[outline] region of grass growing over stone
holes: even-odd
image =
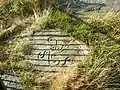
[[[25,33],[30,36],[32,32],[37,29],[50,28],[59,28],[63,30],[63,32],[65,32],[69,34],[79,40],[81,40],[87,44],[90,49],[90,55],[87,57],[77,65],[77,68],[69,68],[69,70],[65,73],[59,73],[56,79],[51,83],[53,83],[51,86],[51,90],[106,90],[115,90],[115,88],[120,88],[119,83],[120,85],[120,64],[119,66],[120,60],[120,18],[120,13],[112,11],[102,14],[98,14],[90,16],[88,20],[86,21],[89,25],[83,23],[75,20],[75,19],[70,17],[64,13],[57,10],[55,10],[51,11],[51,9],[45,10],[41,14],[38,9],[39,8],[43,9],[44,6],[41,6],[40,2],[37,0],[34,2],[31,0],[17,0],[19,1],[12,0],[8,1],[6,0],[1,4],[0,9],[0,18],[2,18],[2,23],[0,26],[0,55],[2,56],[3,52],[6,56],[9,51],[10,53],[11,54],[6,57],[8,58],[0,58],[0,71],[1,73],[8,68],[12,68],[15,72],[19,74],[21,82],[25,89],[26,90],[41,90],[39,82],[37,82],[39,77],[39,72],[34,72],[31,67],[32,65],[29,63],[25,62],[23,58],[24,54],[25,47],[30,43],[28,37],[27,40],[29,42],[23,42],[25,41],[21,38],[15,38],[15,36],[19,36]],[[9,38],[12,43],[4,42],[4,41]]]
[[[120,36],[119,38],[120,32],[120,27],[119,29],[120,23],[120,19],[119,21],[120,16],[119,12],[110,12],[102,14],[97,14],[95,17],[94,13],[87,22],[91,25],[86,25],[79,22],[80,23],[75,23],[77,22],[73,19],[70,19],[67,15],[58,11],[58,12],[53,14],[52,16],[53,22],[58,22],[60,23],[55,23],[55,26],[57,26],[61,28],[68,33],[76,38],[81,40],[83,41],[89,46],[90,50],[91,51],[89,56],[84,60],[79,63],[77,70],[73,70],[73,72],[71,68],[71,72],[63,73],[59,74],[56,80],[55,79],[52,86],[52,90],[97,90],[114,90],[119,89],[120,79],[119,80],[120,74],[120,70],[119,72],[120,66],[119,64],[120,60]]]
[[[33,72],[32,66],[33,65],[29,63],[25,61],[24,60],[24,56],[26,47],[30,44],[30,40],[29,36],[36,30],[40,30],[44,28],[45,28],[46,24],[49,20],[50,9],[47,9],[40,11],[39,8],[45,8],[45,7],[43,4],[48,1],[49,0],[47,0],[40,2],[38,0],[34,1],[30,0],[16,0],[18,1],[12,0],[7,0],[5,1],[1,1],[0,6],[1,15],[0,16],[1,20],[0,27],[0,73],[2,74],[6,74],[7,69],[10,69],[14,71],[19,76],[20,82],[23,86],[23,89],[28,90],[33,89],[31,90],[36,90],[36,88],[38,88],[37,90],[40,88],[38,85],[36,87],[35,76],[36,72]],[[26,38],[19,38],[19,36],[25,36],[23,35],[28,35],[28,37]],[[40,6],[38,5],[41,3],[42,3]],[[46,7],[47,8],[50,5],[46,6]]]

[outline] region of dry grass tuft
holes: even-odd
[[[120,80],[120,70],[119,72],[120,66],[120,62],[119,64],[120,56],[120,26],[120,14],[115,12],[109,12],[106,14],[101,14],[93,15],[88,21],[91,25],[93,27],[87,27],[88,26],[84,24],[84,28],[81,28],[81,25],[77,25],[80,26],[80,27],[75,30],[70,30],[71,33],[77,37],[78,37],[83,40],[87,41],[88,44],[91,50],[90,56],[86,57],[86,59],[80,62],[77,69],[77,73],[73,74],[75,72],[66,73],[59,75],[55,81],[53,83],[52,90],[114,90],[118,89],[119,90],[119,86],[118,84]]]
[[[2,22],[4,23],[0,23],[0,53],[5,53],[6,56],[6,51],[8,55],[9,54],[7,58],[3,58],[5,59],[3,61],[1,56],[0,59],[0,71],[1,73],[6,70],[10,68],[16,73],[20,76],[21,83],[25,89],[26,90],[32,89],[35,86],[34,81],[35,81],[34,76],[35,78],[34,72],[32,72],[32,65],[24,60],[25,48],[26,50],[27,46],[31,43],[30,37],[29,37],[35,30],[41,30],[45,28],[47,23],[49,20],[50,9],[46,9],[41,12],[35,11],[34,7],[32,10],[35,12],[32,14],[31,14],[26,11],[29,15],[27,16],[22,16],[22,13],[24,13],[24,11],[16,11],[19,10],[26,10],[25,7],[28,7],[30,3],[26,2],[27,3],[23,2],[22,6],[21,3],[18,1],[25,1],[23,0],[19,0],[17,1],[13,1],[13,3],[6,2],[8,3],[3,4],[2,8],[0,10],[3,11],[3,15],[1,16],[0,17],[2,17]],[[21,38],[22,36],[24,37],[24,35],[28,35],[28,37],[25,38]],[[16,4],[20,4],[20,7],[16,7],[17,6]],[[12,11],[11,12],[6,9],[7,8],[8,8]],[[19,13],[21,12],[21,14],[19,15],[16,14]],[[12,23],[8,22],[11,20],[12,20]],[[10,2],[13,0],[9,0]],[[4,6],[9,5],[6,7]],[[15,14],[15,17],[11,17],[14,16]],[[31,0],[27,0],[29,1]],[[4,68],[5,66],[5,70]],[[15,7],[14,6],[15,4]]]
[[[62,72],[58,73],[57,78],[58,76],[58,78],[54,80],[52,85],[51,90],[66,90],[67,86],[67,84],[68,80],[69,80],[75,76],[76,74],[76,67],[75,69],[76,65],[72,65],[74,66],[69,67],[67,71],[68,72]]]
[[[5,67],[7,66],[8,62],[7,61],[1,62],[0,60],[0,68]]]

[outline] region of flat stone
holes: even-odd
[[[69,10],[68,11],[73,13],[74,14],[78,16],[83,16],[94,13],[95,12],[102,13],[107,12],[111,10],[120,11],[120,0],[60,0],[61,2],[60,1],[61,5],[60,8],[65,10]]]
[[[34,35],[32,35],[31,45],[30,46],[31,50],[30,53],[26,54],[25,59],[26,57],[26,61],[31,62],[29,63],[33,64],[34,69],[41,71],[59,71],[65,71],[67,67],[68,67],[73,64],[80,62],[80,60],[82,60],[88,55],[89,51],[88,47],[81,41],[76,40],[72,37],[67,34],[62,32],[61,30],[57,29],[56,30],[52,29],[53,30],[44,30],[35,32]]]
[[[17,76],[12,73],[11,74],[7,74],[7,72],[2,75],[0,75],[1,80],[2,80],[5,87],[5,90],[23,90],[23,89]]]

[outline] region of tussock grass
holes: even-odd
[[[4,74],[4,71],[10,68],[19,76],[21,77],[19,78],[25,90],[29,90],[31,89],[33,90],[36,85],[34,80],[35,74],[36,73],[32,71],[32,64],[31,64],[24,60],[25,51],[28,46],[31,42],[30,43],[30,38],[29,36],[36,30],[40,30],[45,28],[47,23],[49,20],[50,9],[46,9],[40,12],[36,10],[35,9],[33,5],[33,7],[29,6],[31,5],[31,1],[29,0],[21,0],[15,1],[10,0],[2,4],[0,10],[2,11],[1,14],[2,20],[0,24],[1,24],[0,31],[0,67],[0,73]],[[19,38],[19,36],[25,36],[23,35],[28,35],[28,37],[26,38]],[[7,56],[6,58],[2,57],[2,55],[3,53],[3,56]],[[27,8],[28,10],[28,11],[26,10]],[[20,2],[21,1],[23,2]]]
[[[15,71],[20,75],[20,79],[22,84],[24,88],[28,90],[35,87],[33,86],[36,86],[35,81],[35,79],[34,79],[37,74],[35,76],[35,72],[32,71],[34,71],[32,67],[32,64],[28,63],[30,62],[24,61],[25,50],[27,50],[27,47],[28,49],[30,43],[31,43],[30,37],[26,38],[16,38],[14,39],[12,44],[10,45],[9,46],[11,52],[9,58],[11,68]],[[17,36],[22,36],[23,33],[23,35],[26,34],[29,36],[32,34],[33,34],[34,31],[43,29],[44,27],[45,29],[46,24],[49,20],[49,12],[50,12],[49,10],[48,10],[43,11],[40,15],[36,13],[35,12],[35,16],[30,17],[33,19],[30,19],[33,22],[27,25],[24,25],[27,27]],[[29,19],[28,20],[28,23],[31,22],[30,20],[29,22]]]
[[[36,29],[39,28],[45,28],[47,23],[50,19],[50,17],[51,9],[49,8],[47,9],[46,9],[42,12],[44,13],[38,13],[34,11],[34,21],[31,27]]]
[[[38,74],[38,73],[32,71],[32,65],[29,63],[24,61],[24,51],[26,47],[30,44],[29,40],[29,36],[27,39],[28,42],[24,42],[24,39],[20,38],[14,38],[17,36],[21,36],[27,32],[28,36],[32,34],[34,30],[40,30],[47,27],[48,28],[60,28],[64,31],[68,33],[72,36],[85,42],[89,47],[91,52],[89,56],[87,57],[77,65],[77,68],[69,68],[67,72],[58,74],[57,78],[54,80],[52,85],[51,90],[113,90],[116,88],[120,89],[119,88],[118,84],[120,83],[120,64],[119,66],[120,58],[120,24],[120,13],[112,12],[111,11],[106,14],[98,14],[90,16],[88,21],[91,25],[91,28],[87,25],[78,22],[72,18],[68,17],[67,15],[63,13],[58,11],[53,11],[52,13],[49,8],[45,10],[42,9],[47,7],[50,2],[51,4],[50,0],[34,0],[36,1],[30,0],[7,0],[3,1],[5,2],[1,1],[0,8],[0,18],[2,18],[1,22],[0,22],[0,54],[3,53],[8,54],[6,53],[10,52],[8,56],[8,57],[3,60],[2,61],[0,56],[0,72],[2,73],[3,69],[11,68],[12,69],[17,73],[19,74],[21,82],[24,87],[25,90],[41,90],[41,86],[37,85],[38,82],[35,81]],[[9,41],[13,43],[9,43],[7,42],[5,43],[1,43],[5,41],[3,40],[7,40],[10,38],[11,40]],[[39,13],[39,8],[41,8],[42,12],[40,11]]]
[[[76,66],[78,65],[73,65],[69,67],[67,71],[68,72],[62,72],[58,73],[56,77],[60,77],[58,78],[55,80],[54,80],[52,85],[51,90],[66,90],[67,86],[67,83],[69,79],[74,78],[77,74],[76,70],[77,72]]]
[[[6,0],[4,1],[0,1],[1,2],[0,7],[0,13],[1,11],[0,16],[1,20],[0,23],[0,27],[1,29],[5,29],[11,27],[11,25],[15,22],[13,22],[16,17],[19,17],[20,19],[24,19],[25,16],[27,18],[34,14],[34,10],[35,12],[39,12],[39,13],[45,9],[49,8],[53,2],[53,0],[52,1],[50,0]]]
[[[109,11],[109,12],[105,14],[104,13],[102,17],[98,16],[100,17],[93,16],[95,17],[92,16],[90,20],[91,21],[91,25],[97,29],[95,32],[99,32],[105,35],[106,34],[109,38],[114,39],[118,44],[120,40],[119,34],[120,32],[120,27],[119,29],[120,23],[120,18],[119,20],[120,16],[120,13],[119,12]]]
[[[120,47],[119,38],[120,32],[119,34],[120,29],[120,27],[119,29],[120,23],[119,18],[120,14],[115,12],[109,12],[106,14],[100,15],[102,14],[93,15],[88,21],[91,25],[91,27],[88,26],[84,24],[78,23],[76,24],[75,22],[71,24],[70,20],[65,16],[66,17],[59,18],[60,19],[55,18],[55,20],[59,20],[60,22],[61,27],[63,26],[66,31],[77,38],[82,40],[82,41],[86,42],[91,50],[90,55],[84,60],[79,63],[77,70],[77,75],[75,72],[75,76],[73,73],[65,73],[65,75],[61,76],[61,73],[53,83],[52,90],[58,90],[58,88],[61,88],[61,90],[114,90],[118,89],[119,90],[119,84],[118,86],[120,79],[119,80],[120,75],[120,71],[119,73],[120,66],[119,62],[120,58]],[[74,78],[70,78],[69,75],[73,75]],[[59,85],[56,86],[56,80]],[[66,79],[64,79],[64,76],[66,76]],[[61,81],[59,80],[63,80],[63,82],[59,82]],[[67,23],[62,23],[65,21]],[[64,85],[63,84],[64,81],[65,82]]]

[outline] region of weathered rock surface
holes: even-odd
[[[26,55],[26,60],[32,63],[33,64],[35,69],[42,71],[63,71],[67,69],[65,68],[75,63],[79,63],[79,61],[84,59],[84,57],[88,55],[89,51],[88,47],[82,42],[74,39],[74,38],[62,32],[58,29],[54,30],[54,29],[50,30],[46,30],[40,31],[35,33],[32,38],[32,42],[30,46],[31,46],[31,53],[28,54],[30,55]]]
[[[43,31],[35,33],[32,38],[32,43],[30,47],[31,48],[28,54],[27,56],[26,54],[26,61],[27,61],[33,64],[33,68],[40,71],[44,72],[48,72],[43,74],[42,79],[41,77],[36,80],[41,79],[39,80],[40,82],[38,83],[45,82],[49,82],[50,79],[54,74],[55,73],[49,74],[49,72],[58,71],[65,71],[67,67],[75,63],[79,63],[79,61],[84,59],[87,54],[88,56],[89,51],[88,47],[82,42],[75,39],[64,33],[63,33],[59,30],[43,30]],[[119,11],[120,9],[120,0],[61,0],[61,3],[60,8],[65,9],[66,9],[76,15],[81,16],[85,16],[86,14],[90,14],[96,12],[100,12],[100,13],[109,11],[109,10],[113,9],[117,11]],[[17,76],[13,74],[13,71],[12,74],[9,74],[5,73],[2,75],[0,75],[1,78],[7,89],[8,90],[22,90],[22,88],[19,81]],[[0,89],[1,90],[1,87]]]
[[[19,80],[17,76],[17,75],[14,74],[11,70],[7,70],[3,75],[0,75],[1,81],[2,79],[3,84],[1,88],[4,87],[5,89],[6,90],[23,90],[22,85],[21,85]],[[0,88],[0,90],[1,90],[1,89]]]
[[[87,15],[92,13],[97,12],[101,13],[108,12],[108,11],[114,9],[112,10],[119,11],[120,11],[120,0],[60,0],[61,2],[60,8],[65,10],[65,9],[69,11],[70,12],[71,12],[76,15],[81,16]]]

